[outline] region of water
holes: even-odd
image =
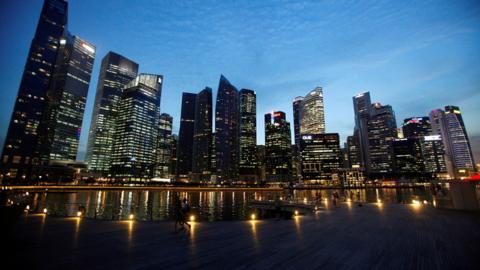
[[[31,210],[40,212],[46,207],[50,215],[75,216],[82,205],[85,209],[85,217],[109,220],[117,220],[128,219],[131,213],[137,220],[154,221],[173,219],[173,205],[174,197],[187,198],[192,208],[192,212],[196,220],[203,221],[232,220],[246,220],[254,210],[249,207],[249,202],[256,200],[273,200],[277,195],[283,199],[288,197],[299,202],[310,202],[321,196],[323,198],[331,198],[332,192],[337,192],[342,196],[352,197],[356,202],[358,194],[361,202],[374,203],[379,199],[384,203],[409,203],[414,199],[421,201],[426,200],[431,202],[431,195],[428,189],[418,188],[388,189],[383,188],[373,189],[346,190],[296,190],[292,192],[285,191],[281,192],[263,191],[189,191],[185,192],[171,191],[126,190],[122,191],[102,190],[67,192],[47,192],[31,193],[26,197]],[[353,195],[343,194],[350,191]]]

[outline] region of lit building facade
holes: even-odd
[[[407,177],[415,176],[423,172],[423,163],[420,164],[418,161],[421,156],[421,149],[418,149],[417,145],[419,145],[417,139],[411,138],[401,138],[399,139],[393,139],[392,144],[394,160],[394,172],[401,177]],[[419,160],[422,161],[422,159]]]
[[[300,134],[320,134],[325,133],[325,125],[324,108],[323,91],[322,87],[317,87],[307,94],[303,99],[301,103],[300,112]]]
[[[95,47],[91,44],[77,36],[73,36],[67,33],[60,41],[59,53],[46,99],[47,104],[43,116],[43,120],[39,127],[41,134],[39,134],[39,144],[38,151],[43,166],[53,161],[64,161],[73,162],[76,160],[86,102],[95,56]]]
[[[306,184],[331,184],[333,180],[338,179],[338,173],[341,166],[341,158],[339,136],[337,133],[325,133],[323,134],[302,134],[300,143],[300,147],[302,160],[302,182]]]
[[[114,142],[112,154],[111,177],[118,181],[148,181],[153,178],[154,167],[157,161],[156,152],[159,122],[160,101],[163,79],[163,75],[147,74],[140,74],[136,78],[126,85],[118,106],[118,114],[115,125]]]
[[[211,176],[211,163],[212,141],[212,88],[207,87],[197,94],[195,108],[195,119],[193,140],[192,163],[192,180],[197,181],[209,181]]]
[[[172,140],[173,142],[172,131],[173,117],[166,113],[162,113],[159,118],[158,128],[158,132],[156,144],[156,161],[154,173],[154,178],[161,179],[172,179],[174,175],[172,175],[171,170],[172,148]]]
[[[386,105],[384,106],[379,103],[373,103],[371,109],[371,114],[368,123],[368,160],[366,168],[368,173],[374,175],[382,175],[384,176],[393,172],[394,166],[394,161],[392,147],[392,142],[397,136],[397,129],[394,111],[390,105]]]
[[[53,74],[61,39],[66,29],[68,2],[63,0],[45,0],[43,5],[34,36],[32,40],[25,65],[8,129],[1,158],[1,172],[5,177],[18,180],[35,178],[38,176],[32,175],[32,166],[36,161],[36,152],[39,132],[38,129],[43,117],[43,113],[46,105],[46,97]]]
[[[265,123],[265,158],[266,180],[269,182],[287,182],[291,180],[292,161],[291,140],[291,133],[290,124],[287,120],[284,112],[277,111],[272,113],[266,114],[264,115]]]
[[[360,147],[359,138],[356,136],[349,136],[347,137],[346,148],[346,153],[348,160],[348,167],[351,168],[360,168],[361,166],[361,158]]]
[[[421,146],[422,156],[424,164],[424,169],[426,173],[430,173],[434,178],[445,177],[445,174],[448,172],[445,157],[445,152],[441,135],[431,135],[427,136],[423,136],[421,139]]]
[[[195,109],[197,95],[193,93],[182,93],[182,102],[179,135],[177,151],[177,180],[182,180],[189,181],[191,176],[192,170],[193,158],[192,160],[193,148],[193,140],[195,125],[195,115],[196,107]]]
[[[138,69],[138,64],[125,57],[114,52],[109,52],[102,60],[97,87],[95,100],[91,122],[86,158],[89,170],[97,172],[102,176],[107,176],[110,168],[114,131],[114,126],[118,111],[117,107],[122,96],[123,90],[128,83],[137,77]]]
[[[239,115],[240,113],[239,122],[239,181],[256,182],[257,180],[257,169],[256,146],[256,137],[257,133],[256,124],[256,94],[253,90],[245,89],[241,89],[239,92]]]
[[[239,119],[239,111],[238,90],[221,74],[217,95],[215,117],[215,131],[216,167],[218,180],[223,181],[235,181],[238,179],[239,147],[238,133],[239,129],[238,125]]]
[[[353,99],[355,122],[354,135],[358,140],[359,145],[360,161],[360,166],[366,170],[368,170],[369,152],[369,140],[368,123],[371,113],[371,100],[369,91],[355,95],[352,99]]]

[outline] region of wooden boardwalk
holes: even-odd
[[[71,218],[57,218],[40,215],[22,216],[12,233],[2,234],[2,246],[8,249],[5,258],[14,264],[10,269],[107,269],[183,269],[199,268],[230,269],[477,269],[480,265],[480,215],[476,213],[439,210],[424,206],[416,207],[409,205],[383,205],[371,204],[360,207],[343,203],[339,208],[329,208],[314,215],[295,218],[290,220],[230,221],[194,223],[189,232],[173,232],[173,223],[165,222],[105,221]]]

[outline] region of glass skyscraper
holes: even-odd
[[[156,161],[154,175],[155,178],[164,179],[172,179],[173,175],[171,173],[172,146],[173,137],[172,136],[172,129],[173,117],[166,113],[162,113],[159,118],[158,133],[156,145]]]
[[[238,178],[239,145],[238,132],[239,112],[238,91],[222,74],[221,76],[217,94],[215,116],[215,132],[216,136],[215,140],[216,146],[216,160],[217,176],[220,181],[236,181]]]
[[[157,160],[156,153],[156,144],[157,140],[161,93],[163,79],[163,75],[145,74],[140,74],[126,86],[118,106],[118,113],[115,125],[114,141],[112,154],[111,173],[111,177],[118,181],[147,181],[153,178],[153,171]]]
[[[39,154],[43,164],[53,161],[67,161],[71,162],[76,160],[84,113],[89,86],[95,55],[95,47],[91,44],[77,36],[67,35],[59,41],[61,45],[52,80],[50,84],[50,88],[47,93],[47,103],[43,121],[39,128],[40,132]]]
[[[324,106],[323,91],[322,87],[317,87],[308,93],[303,99],[301,103],[300,112],[300,134],[321,134],[325,133],[325,125]]]
[[[239,111],[240,115],[239,120],[239,179],[243,181],[253,182],[257,181],[256,137],[257,133],[256,126],[256,95],[255,91],[247,89],[241,89],[239,93]]]
[[[88,167],[91,171],[98,172],[104,177],[108,174],[110,166],[113,142],[115,120],[117,116],[118,111],[117,107],[122,96],[123,89],[125,88],[126,84],[136,78],[138,70],[138,64],[121,55],[114,52],[109,52],[102,60],[99,76],[89,135],[86,159]]]
[[[300,143],[300,147],[302,160],[302,182],[310,184],[320,183],[323,184],[330,184],[332,180],[338,179],[338,171],[341,165],[341,159],[339,135],[336,133],[325,133],[323,134],[302,134]]]
[[[385,175],[393,172],[394,164],[392,146],[392,142],[397,136],[397,128],[394,111],[390,105],[386,105],[384,106],[379,103],[372,104],[371,113],[368,123],[368,143],[369,147],[368,152],[367,172],[373,174],[377,174]]]
[[[192,180],[197,181],[209,181],[211,174],[211,163],[212,141],[212,88],[207,87],[196,95],[195,113],[195,118],[192,155]]]
[[[32,164],[36,163],[35,152],[37,149],[40,121],[41,123],[46,103],[46,97],[50,82],[53,75],[61,38],[66,30],[67,20],[67,13],[68,3],[63,0],[45,0],[42,9],[35,33],[30,47],[9,126],[1,159],[1,171],[7,178],[22,179],[29,179],[36,176],[32,176]]]
[[[368,122],[370,117],[371,111],[371,100],[369,91],[355,95],[352,99],[353,99],[355,122],[354,135],[357,139],[359,144],[360,162],[361,168],[368,169],[369,150],[368,127]]]
[[[196,100],[197,95],[193,93],[182,93],[182,99],[181,114],[179,134],[178,144],[177,151],[177,180],[190,180],[192,170],[193,158],[192,160],[193,146],[193,140],[195,124]]]
[[[286,116],[284,112],[278,111],[271,113],[265,114],[264,118],[265,122],[265,158],[266,180],[270,182],[287,182],[291,180],[292,161],[291,134],[290,123],[286,120]]]

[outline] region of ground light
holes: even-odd
[[[190,218],[189,218],[191,222],[195,221],[195,216],[193,215],[191,215]]]
[[[129,217],[130,220],[133,220],[134,219],[134,215],[132,214],[130,214]]]
[[[47,208],[44,208],[43,211],[44,214],[47,214],[48,211]]]
[[[296,217],[297,216],[299,215],[299,211],[297,210],[296,209],[294,213]]]
[[[428,201],[426,200],[423,201],[424,204],[428,204]]]
[[[78,217],[81,217],[82,216],[82,212],[80,211],[78,211],[77,214]]]
[[[255,214],[251,214],[251,220],[255,220],[256,219],[256,215]]]
[[[381,203],[383,202],[379,199],[377,199],[377,203]]]

